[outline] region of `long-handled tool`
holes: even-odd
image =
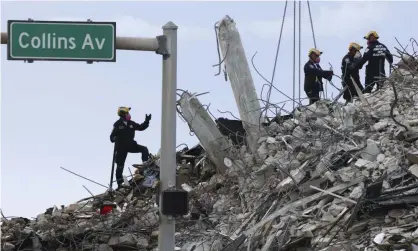
[[[111,176],[110,181],[109,190],[112,191],[113,178],[114,172],[114,168],[116,155],[117,153],[116,143],[115,141],[114,146],[112,161]]]

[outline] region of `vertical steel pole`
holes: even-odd
[[[176,100],[177,78],[177,31],[178,27],[173,22],[169,22],[163,26],[163,33],[167,38],[167,44],[169,55],[164,55],[163,58],[162,99],[161,144],[161,153],[160,192],[165,190],[171,187],[175,187],[176,175],[176,160],[175,156],[176,152]],[[175,247],[175,222],[173,218],[162,215],[161,210],[161,195],[160,198],[160,215],[159,238],[159,251],[173,251]]]

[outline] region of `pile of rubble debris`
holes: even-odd
[[[260,136],[255,143],[257,151],[251,151],[252,135],[246,138],[241,127],[247,126],[220,119],[215,122],[204,112],[192,114],[193,108],[205,110],[194,95],[184,92],[179,102],[182,114],[202,144],[190,149],[186,148],[177,154],[178,170],[177,187],[189,192],[190,213],[176,219],[176,250],[192,251],[215,250],[231,251],[238,250],[412,250],[418,250],[418,61],[416,56],[404,55],[402,59],[379,91],[355,98],[353,103],[343,104],[335,101],[323,100],[309,106],[299,106],[291,116],[279,117],[273,122],[259,128]],[[3,216],[1,228],[2,250],[96,250],[100,251],[123,250],[157,250],[159,215],[155,187],[141,183],[144,174],[138,167],[127,187],[116,192],[92,196],[71,205],[51,208],[33,220],[22,218],[7,218]],[[117,205],[111,210],[103,214],[103,205]],[[199,133],[199,126],[210,131],[210,135]],[[158,167],[158,159],[154,159],[153,167]],[[232,138],[226,127],[236,135]]]

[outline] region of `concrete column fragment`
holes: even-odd
[[[196,97],[185,91],[181,96],[179,103],[182,115],[199,140],[203,148],[204,148],[210,159],[216,166],[220,173],[225,173],[227,168],[224,163],[224,159],[227,155],[228,150],[231,146],[230,142],[220,133],[215,123],[200,102]]]
[[[261,117],[261,109],[260,105],[250,70],[242,43],[235,23],[228,15],[219,22],[218,33],[218,38],[223,59],[226,65],[226,69],[231,85],[242,122],[247,134],[247,143],[253,154],[257,154],[257,141],[264,133],[264,128],[259,126]]]

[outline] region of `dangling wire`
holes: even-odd
[[[307,4],[309,13],[311,28],[313,37],[314,47],[315,48],[317,48],[316,42],[314,29],[312,17],[311,13],[309,0],[307,0]]]
[[[269,102],[273,85],[276,68],[277,65],[278,55],[280,47],[283,30],[285,19],[288,1],[289,0],[286,0],[282,20],[281,28],[277,46],[276,52],[274,65],[272,74],[272,78],[270,82],[270,86],[267,95],[267,100],[265,111],[265,115],[267,118],[267,114],[269,106]]]
[[[295,94],[296,76],[296,38],[296,1],[294,1],[294,9],[293,32],[293,103],[293,108],[292,112],[295,108]]]
[[[301,27],[301,17],[302,13],[301,6],[301,1],[299,1],[299,35],[299,58],[298,62],[299,70],[298,68],[299,74],[298,78],[299,82],[299,92],[298,90],[299,96],[299,105],[301,101],[301,36],[302,32]]]

